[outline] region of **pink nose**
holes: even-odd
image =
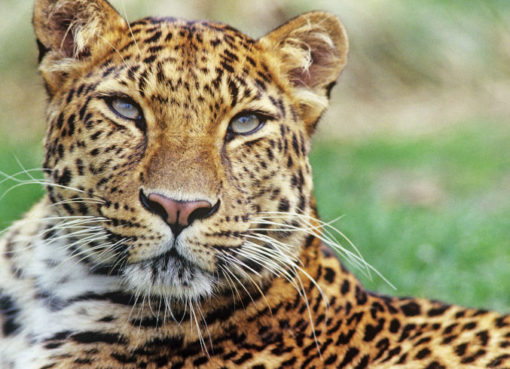
[[[150,194],[146,197],[141,190],[140,193],[140,199],[143,205],[150,211],[160,216],[170,227],[175,237],[185,228],[191,224],[194,220],[207,218],[216,212],[219,206],[219,200],[213,207],[210,202],[205,200],[187,201],[180,201],[155,193]]]

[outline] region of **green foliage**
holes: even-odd
[[[4,229],[14,220],[21,218],[22,214],[29,210],[32,205],[43,195],[44,191],[40,184],[32,184],[43,177],[40,170],[41,164],[42,151],[39,144],[33,142],[22,144],[14,145],[0,139],[0,230]],[[17,180],[7,178],[7,176],[15,177]]]

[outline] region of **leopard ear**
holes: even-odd
[[[347,61],[348,41],[346,33],[338,18],[330,14],[322,12],[310,12],[297,17],[288,22],[264,36],[259,42],[276,57],[280,70],[285,76],[298,103],[301,117],[307,125],[309,132],[313,131],[318,120],[328,104],[330,90],[343,69]]]
[[[51,79],[65,73],[66,66],[76,65],[80,61],[86,60],[104,55],[107,49],[111,49],[113,40],[128,27],[127,23],[106,0],[36,0],[34,8],[33,23],[39,49],[39,56],[40,68],[46,81],[50,86],[59,81],[51,81]],[[54,71],[57,75],[51,76],[49,71]]]

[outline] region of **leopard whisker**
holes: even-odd
[[[103,228],[102,226],[88,225],[88,223],[96,224],[99,222],[104,222],[109,220],[102,220],[98,217],[83,219],[75,219],[68,222],[58,222],[52,226],[44,229],[35,236],[39,237],[43,237],[46,235],[55,231],[61,231],[87,229],[96,231]],[[61,237],[50,236],[50,241],[55,240],[66,237],[70,237],[70,233],[68,232]]]
[[[335,232],[348,242],[349,245],[362,260],[363,257],[360,251],[348,237],[342,232],[332,225],[344,217],[343,215],[339,216],[328,222],[325,222],[313,216],[305,214],[293,212],[263,212],[260,214],[269,214],[273,217],[288,218],[289,215],[299,218],[304,221],[313,228],[319,231],[326,232],[334,241],[335,237],[329,232],[329,228],[330,229]],[[313,225],[311,222],[317,223],[317,226]],[[337,245],[341,247],[341,245]]]
[[[281,253],[271,252],[267,250],[264,250],[264,248],[257,244],[247,240],[241,249],[238,254],[251,260],[259,263],[259,265],[263,265],[266,269],[276,276],[283,274],[290,278],[292,277],[290,273],[286,273],[286,268],[281,268],[287,265],[291,265],[295,262],[286,255],[282,255]],[[255,239],[255,237],[251,237]]]
[[[142,53],[140,49],[136,39],[134,36],[134,34],[131,26],[127,16],[127,12],[125,7],[125,3],[123,1],[122,3],[122,7],[123,15],[127,23],[128,29],[130,33],[131,38],[133,41],[138,51],[139,55],[142,55]]]
[[[214,351],[214,347],[210,331],[206,320],[202,310],[198,301],[196,304],[196,308],[200,316],[200,318],[207,333],[211,350]],[[206,353],[209,357],[209,354],[207,350],[206,349]],[[205,343],[204,341],[204,345],[205,347]]]
[[[231,276],[230,275],[231,272],[223,266],[219,264],[219,269],[221,273],[225,278],[226,279],[230,289],[232,293],[232,297],[235,305],[235,301],[236,295],[242,305],[242,300],[241,295]],[[244,304],[243,307],[244,309]]]
[[[251,283],[253,284],[264,300],[268,307],[270,307],[269,303],[266,297],[259,284],[257,284],[255,280],[245,271],[241,267],[241,266],[251,271],[255,274],[260,277],[260,274],[240,260],[229,254],[224,254],[223,257],[228,256],[228,259],[223,259],[226,261],[232,261],[233,265],[242,275],[244,277],[250,280]],[[236,275],[232,272],[231,274],[238,282],[245,291],[253,303],[255,302],[249,291],[247,289],[241,282]]]
[[[29,178],[28,180],[38,181],[39,179],[36,178],[29,173],[32,172],[44,172],[44,170],[40,168],[33,168],[29,169],[25,169],[23,170],[9,175],[5,173],[0,171],[0,175],[6,178],[0,180],[0,184],[2,184],[10,180],[18,182],[19,181],[27,181],[16,177],[23,174],[27,175]]]
[[[59,184],[42,179],[37,179],[31,176],[29,180],[17,178],[2,171],[0,171],[1,176],[5,177],[2,182],[9,180],[16,182],[15,184],[3,192],[4,193],[0,196],[0,200],[2,199],[9,193],[15,189],[27,185],[39,185],[49,187],[54,187],[64,189],[81,193],[86,193],[86,191],[76,188]],[[106,200],[99,196],[94,194],[91,195],[96,197],[100,200],[106,202]]]
[[[100,200],[92,198],[71,198],[71,199],[59,201],[51,204],[50,207],[61,206],[59,205],[70,204],[102,204],[105,202]]]
[[[51,237],[49,241],[50,244],[58,241],[61,239],[67,239],[75,237],[81,235],[91,233],[97,234],[104,228],[100,226],[82,226],[78,227],[74,227],[56,228],[61,230],[64,229],[72,229],[74,232],[66,233],[61,234],[63,235]],[[66,247],[71,247],[83,239],[79,239],[71,244],[67,244]]]
[[[298,294],[302,296],[305,303],[307,312],[311,327],[314,340],[319,356],[322,361],[322,354],[317,336],[315,325],[313,318],[312,312],[307,294],[300,276],[299,277],[299,273],[296,273],[297,279],[300,285],[300,293],[298,289]],[[302,268],[298,267],[299,271],[303,272],[310,281],[312,283],[317,287],[322,299],[325,303],[325,310],[326,310],[325,314],[327,317],[328,304],[327,300],[324,300],[325,295],[320,287],[313,277],[312,277],[307,273]]]
[[[186,299],[186,304],[189,308],[190,316],[190,321],[191,329],[193,329],[193,323],[195,324],[195,328],[196,328],[199,341],[202,351],[204,351],[209,358],[210,356],[201,331],[199,321],[196,315],[196,313],[193,305],[193,301],[191,297]]]
[[[294,268],[302,272],[318,289],[321,294],[323,299],[326,300],[326,305],[328,305],[327,298],[318,284],[313,277],[312,277],[298,264],[303,264],[297,257],[295,258],[281,259],[281,256],[285,258],[285,254],[281,248],[287,246],[291,247],[277,240],[272,239],[267,236],[260,238],[261,241],[265,242],[274,243],[280,247],[275,247],[275,251],[279,251],[279,253],[274,252],[274,258],[278,260],[284,260],[285,262],[284,267],[287,266]],[[264,251],[268,252],[269,258],[271,255],[271,251],[266,250]],[[256,252],[262,251],[259,248],[255,248]]]
[[[249,248],[247,244],[244,248],[249,252],[241,256],[248,257],[255,262],[268,271],[276,277],[282,277],[290,283],[297,289],[294,279],[294,275],[292,269],[295,263],[291,261],[282,261],[278,264],[274,264],[274,259],[279,260],[282,256],[278,253],[262,255],[260,253],[260,246],[255,243],[253,248]]]
[[[395,289],[395,286],[390,282],[373,266],[364,260],[364,259],[359,252],[346,236],[344,237],[356,251],[356,254],[350,251],[339,244],[334,238],[315,231],[308,231],[307,228],[297,227],[291,225],[268,221],[264,221],[264,223],[258,221],[257,224],[266,224],[271,225],[284,226],[286,232],[301,232],[306,233],[318,238],[325,244],[332,248],[337,254],[342,255],[352,264],[357,267],[369,277],[370,277],[370,273],[364,272],[368,270],[373,272],[390,286]],[[258,230],[267,232],[272,230],[271,229],[263,228]],[[340,234],[343,235],[340,231],[333,227],[332,228]],[[292,215],[300,215],[289,213]],[[324,225],[328,225],[327,223],[323,223]]]
[[[349,245],[354,251],[354,252],[358,257],[351,261],[355,265],[361,268],[363,268],[369,278],[371,278],[370,274],[370,270],[360,251],[346,235],[337,228],[332,225],[342,218],[343,218],[343,215],[339,216],[328,222],[321,221],[321,220],[309,215],[297,213],[293,213],[273,212],[277,214],[281,214],[281,217],[287,216],[291,214],[298,217],[303,220],[310,226],[312,221],[318,224],[318,226],[313,226],[313,228],[322,233],[326,233],[326,237],[332,244],[326,243],[336,250],[340,247],[346,251],[344,247],[336,242],[336,238],[330,231],[330,230],[339,235],[342,239],[346,240]],[[351,258],[352,253],[350,253],[345,257]]]

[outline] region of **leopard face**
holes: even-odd
[[[174,301],[203,298],[240,286],[258,289],[278,274],[289,272],[295,266],[307,235],[295,230],[312,226],[312,182],[309,162],[310,136],[327,102],[329,90],[344,66],[347,48],[346,36],[337,19],[324,13],[309,13],[293,20],[256,41],[228,26],[207,22],[149,18],[129,24],[104,1],[47,1],[37,2],[34,21],[41,53],[40,68],[49,96],[45,164],[49,198],[59,215],[71,219],[66,228],[70,253],[95,272],[119,275],[127,290],[140,294],[165,296]]]

